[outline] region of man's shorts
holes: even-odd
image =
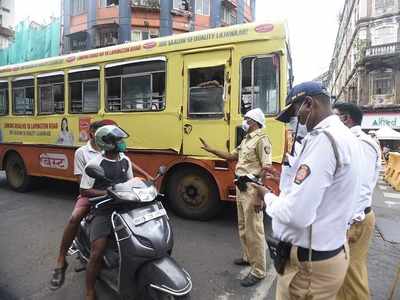
[[[95,215],[94,219],[91,221],[90,226],[90,238],[91,242],[103,238],[107,238],[111,235],[112,231],[111,215]]]
[[[87,197],[82,197],[84,196],[79,195],[75,203],[74,210],[83,208],[90,209],[90,204]]]

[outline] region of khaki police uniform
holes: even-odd
[[[279,197],[271,193],[265,194],[266,212],[272,219],[272,233],[275,238],[292,244],[291,255],[286,265],[283,275],[278,275],[276,299],[293,299],[334,300],[344,280],[349,263],[348,248],[346,241],[347,226],[353,212],[354,200],[360,192],[360,181],[359,176],[361,165],[358,159],[361,154],[361,148],[356,138],[337,116],[329,116],[320,122],[303,140],[301,150],[297,157],[291,161],[291,167],[294,172],[288,172],[285,180],[290,181],[289,185]],[[312,254],[309,260],[310,249]]]
[[[266,250],[263,220],[263,214],[255,212],[253,204],[257,196],[255,189],[247,184],[247,192],[242,192],[236,188],[237,198],[238,228],[243,254],[243,259],[249,263],[251,267],[251,274],[258,278],[264,278],[266,271]],[[246,135],[241,144],[231,153],[238,156],[238,160],[235,172],[236,176],[244,176],[250,174],[257,176],[261,174],[262,168],[272,164],[271,145],[267,136],[260,128]]]
[[[378,179],[381,166],[381,154],[380,149],[376,142],[368,135],[363,132],[360,126],[353,126],[350,131],[359,139],[363,152],[362,162],[363,168],[363,172],[359,175],[361,178],[361,192],[357,199],[354,214],[353,214],[350,228],[348,232],[348,238],[350,249],[350,264],[345,279],[344,283],[339,292],[337,298],[339,300],[347,300],[370,299],[368,280],[367,262],[368,256],[368,248],[374,232],[375,222],[375,215],[371,208],[373,192]]]

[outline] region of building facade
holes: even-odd
[[[67,53],[113,45],[130,41],[134,41],[198,30],[247,22],[254,20],[255,15],[255,0],[63,0],[63,34],[63,53]]]
[[[328,76],[328,84],[332,93],[337,99],[356,103],[362,106],[365,112],[376,113],[381,111],[390,112],[400,112],[400,0],[346,0],[340,18],[340,23]]]
[[[0,49],[8,47],[14,36],[15,14],[15,0],[0,0]]]

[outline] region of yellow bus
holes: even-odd
[[[158,185],[166,193],[170,205],[180,216],[196,219],[208,219],[217,213],[222,200],[235,200],[234,175],[234,163],[222,161],[202,150],[199,138],[204,138],[212,147],[231,152],[240,142],[243,134],[240,128],[244,113],[251,108],[259,107],[265,112],[267,133],[273,145],[273,159],[279,168],[285,145],[285,127],[274,119],[282,107],[292,78],[284,23],[251,24],[240,25],[188,33],[87,51],[0,68],[0,167],[5,171],[9,185],[14,189],[22,192],[28,190],[36,176],[73,180],[73,155],[76,148],[88,141],[88,126],[93,120],[106,119],[113,120],[130,134],[127,154],[148,172],[153,174],[160,164],[168,166],[168,173]]]

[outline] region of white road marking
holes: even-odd
[[[396,199],[400,199],[400,193],[383,193],[384,197],[389,198]]]
[[[384,185],[379,185],[379,188],[382,190],[387,190],[388,187]]]
[[[240,272],[237,277],[237,279],[241,280],[245,278],[249,273],[250,271],[250,267],[247,267],[243,268]]]
[[[400,206],[400,203],[391,201],[384,201],[388,206],[389,208],[398,206],[399,204]]]
[[[277,275],[274,268],[272,266],[268,271],[265,278],[256,288],[256,289],[250,299],[253,300],[264,300],[267,296],[272,285]]]
[[[271,267],[267,270],[267,273],[265,279],[256,286],[254,291],[250,297],[248,298],[251,300],[264,300],[267,296],[277,275],[273,266],[269,266]],[[229,292],[225,292],[224,294],[218,296],[216,300],[230,300],[235,299],[235,295]],[[250,267],[246,267],[241,270],[237,276],[237,279],[241,280],[242,279],[246,277],[250,271]]]
[[[222,295],[219,295],[217,298],[217,300],[228,300],[235,295],[232,293],[226,292]]]

